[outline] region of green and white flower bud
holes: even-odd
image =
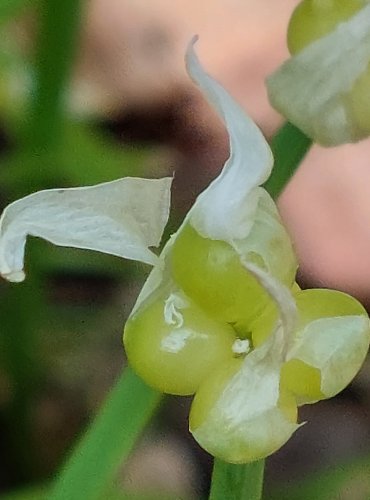
[[[325,146],[331,146],[360,140],[370,135],[370,92],[368,83],[370,79],[370,3],[364,0],[303,0],[293,13],[288,32],[288,44],[293,56],[267,79],[267,88],[271,104],[290,121],[315,141]]]

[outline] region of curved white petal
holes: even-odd
[[[41,237],[57,245],[95,250],[130,259],[141,261],[153,265],[158,261],[158,257],[147,248],[159,245],[163,230],[169,216],[171,178],[155,180],[132,178],[125,178],[120,180],[82,188],[54,189],[37,192],[10,204],[4,211],[0,220],[0,274],[10,281],[22,281],[24,277],[23,267],[24,249],[27,235]]]
[[[322,145],[334,145],[350,142],[355,142],[368,135],[367,131],[360,130],[350,115],[348,94],[356,81],[366,70],[370,61],[370,5],[367,5],[347,21],[338,25],[336,29],[326,36],[315,41],[285,63],[273,74],[267,80],[267,87],[270,100],[273,106],[307,135]]]
[[[240,239],[246,237],[250,230],[258,201],[258,195],[253,188],[260,185],[269,177],[273,162],[272,153],[260,130],[251,119],[218,82],[209,76],[202,68],[193,50],[194,39],[188,48],[186,59],[188,72],[193,79],[200,87],[209,101],[213,104],[225,123],[230,137],[230,156],[221,173],[199,197],[191,211],[191,223],[202,236],[214,239],[221,239],[227,241],[236,238]]]

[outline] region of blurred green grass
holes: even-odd
[[[146,161],[152,153],[150,149],[119,146],[98,124],[85,121],[66,110],[65,101],[70,73],[78,41],[78,34],[84,3],[74,0],[59,2],[44,0],[27,1],[9,0],[0,4],[0,31],[6,42],[0,46],[0,118],[5,140],[0,160],[0,195],[3,205],[36,190],[53,187],[66,187],[94,184],[111,180],[128,175],[143,176]],[[69,309],[52,303],[50,296],[51,278],[61,276],[95,276],[99,279],[103,275],[114,281],[129,281],[143,273],[142,266],[126,266],[121,260],[91,252],[89,256],[71,248],[60,251],[43,242],[34,241],[28,244],[27,257],[28,276],[25,283],[18,285],[0,284],[0,320],[2,326],[0,336],[0,360],[10,384],[11,394],[1,413],[2,432],[7,436],[6,465],[5,470],[7,487],[25,484],[43,477],[38,448],[33,436],[33,404],[49,377],[48,372],[53,355],[66,348],[67,338],[57,334],[67,329],[72,332],[83,318],[76,307]],[[38,26],[34,59],[29,59],[22,52],[6,23],[16,21],[19,15],[37,16]],[[87,325],[98,325],[107,314],[106,309],[92,311],[90,306]],[[42,332],[50,330],[50,325],[54,325],[54,342],[46,342]],[[76,349],[76,341],[72,341],[72,347]]]

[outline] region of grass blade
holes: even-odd
[[[160,403],[162,395],[147,386],[128,368],[124,372],[115,387],[111,392],[105,404],[96,419],[92,424],[75,449],[71,458],[57,480],[54,490],[48,500],[92,500],[100,498],[105,489],[113,479],[119,466],[128,456],[147,423]]]
[[[39,7],[40,27],[35,64],[35,89],[32,97],[28,125],[25,132],[26,145],[36,150],[42,150],[54,145],[60,135],[61,128],[63,124],[65,108],[63,100],[64,92],[68,82],[77,44],[81,14],[81,0],[65,0],[58,2],[51,0],[39,0]]]

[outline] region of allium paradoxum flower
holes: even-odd
[[[158,258],[148,247],[158,245],[169,214],[170,179],[151,180],[128,178],[87,188],[40,191],[12,204],[2,214],[0,232],[0,273],[11,281],[22,281],[24,247],[27,234],[44,238],[58,245],[88,248],[152,264],[153,268],[140,294],[125,328],[124,341],[129,361],[138,374],[154,388],[170,394],[195,395],[190,412],[190,428],[196,440],[211,454],[233,463],[246,463],[269,455],[283,445],[297,428],[297,406],[333,396],[343,389],[357,373],[367,353],[369,342],[369,320],[362,306],[354,299],[340,292],[325,290],[301,291],[294,282],[297,264],[290,240],[281,222],[275,204],[261,185],[269,176],[273,161],[270,149],[258,128],[221,86],[203,71],[191,46],[186,59],[189,73],[223,117],[230,136],[231,154],[220,175],[198,198],[178,231],[171,237]]]
[[[288,29],[288,46],[292,56],[266,81],[270,100],[273,106],[312,139],[325,146],[331,146],[349,142],[355,142],[370,135],[370,5],[368,0],[303,0],[294,11]]]

